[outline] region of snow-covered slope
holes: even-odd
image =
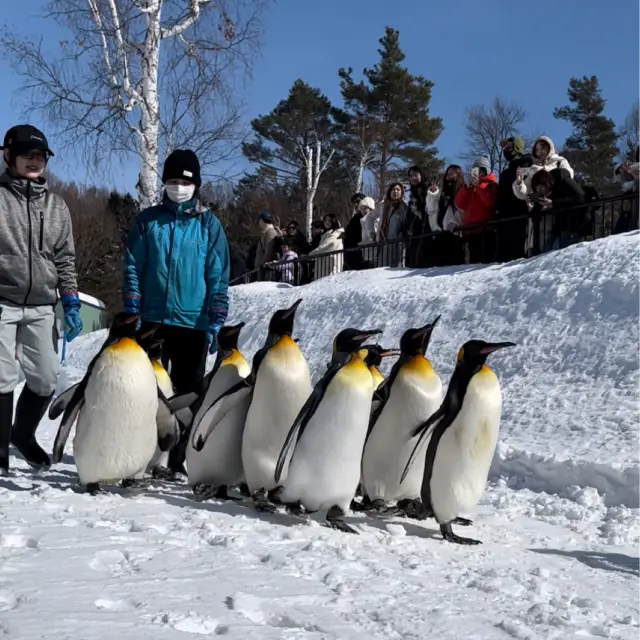
[[[494,356],[489,364],[498,374],[505,394],[500,448],[470,534],[486,543],[474,549],[442,543],[433,520],[422,523],[354,516],[349,519],[362,533],[357,539],[328,529],[313,521],[305,525],[285,515],[259,516],[243,504],[195,503],[184,486],[159,483],[143,495],[129,497],[119,492],[93,498],[74,492],[73,460],[37,478],[16,457],[17,478],[0,482],[0,627],[16,638],[184,638],[193,633],[256,639],[286,638],[364,640],[407,638],[638,638],[638,529],[639,235],[634,233],[582,245],[515,264],[420,271],[386,270],[342,274],[299,288],[267,283],[233,288],[231,322],[246,321],[240,346],[248,357],[262,344],[271,312],[301,297],[295,334],[317,380],[330,356],[332,338],[342,327],[384,328],[381,344],[395,346],[405,328],[422,325],[441,313],[428,355],[445,382],[453,370],[457,350],[467,339],[512,340],[519,346]],[[106,335],[102,332],[72,342],[59,390],[76,381]],[[50,449],[57,425],[44,424],[41,439]]]

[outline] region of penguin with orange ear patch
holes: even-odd
[[[516,346],[513,342],[488,343],[480,340],[471,340],[463,345],[458,354],[457,363],[442,404],[436,412],[413,432],[413,436],[420,435],[399,482],[403,482],[415,460],[425,438],[430,437],[427,448],[420,496],[425,509],[424,515],[433,515],[437,521],[444,539],[459,544],[481,544],[478,540],[460,537],[453,532],[451,526],[460,515],[476,505],[484,491],[497,442],[501,417],[502,399],[498,378],[485,364],[487,357],[500,349]]]

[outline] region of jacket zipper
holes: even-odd
[[[43,246],[44,224],[44,216],[43,211],[40,211],[40,231],[39,246],[39,250],[43,252]]]
[[[29,248],[28,252],[29,260],[29,286],[24,301],[24,305],[26,305],[32,289],[33,277],[33,257],[32,253],[33,241],[33,227],[31,217],[31,208],[30,204],[31,192],[31,185],[30,181],[27,181],[27,211],[29,226]]]

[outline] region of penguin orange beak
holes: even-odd
[[[385,350],[381,350],[380,353],[381,358],[392,357],[401,355],[401,350],[397,349],[389,349]]]
[[[136,322],[140,319],[140,315],[138,314],[134,314],[123,321],[124,324],[130,324]],[[144,334],[142,337],[146,337],[147,335],[151,335],[152,333],[156,331],[157,327],[154,326],[153,328],[149,330],[149,332]]]
[[[438,323],[442,315],[438,315],[433,322],[427,324],[416,332],[415,337],[418,338],[422,337],[423,341],[422,344],[424,353],[427,350],[432,333],[435,327]]]
[[[225,332],[227,335],[231,335],[239,333],[241,330],[246,324],[245,322],[240,322],[240,323],[236,325],[228,326],[224,327]]]
[[[284,312],[282,318],[284,319],[288,318],[294,314],[301,303],[303,299],[298,299],[291,307]]]
[[[497,343],[490,343],[480,349],[480,353],[484,355],[488,355],[494,352],[504,348],[513,347],[517,346],[516,343],[510,342],[501,342]]]

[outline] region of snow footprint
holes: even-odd
[[[89,561],[88,566],[95,571],[102,572],[107,572],[115,577],[138,572],[140,569],[134,558],[131,557],[128,551],[110,550],[104,550],[96,553],[93,558]]]
[[[199,635],[226,635],[228,631],[228,627],[220,624],[217,620],[205,616],[201,616],[191,611],[186,614],[163,613],[152,618],[152,623],[164,626],[169,626],[181,632]]]
[[[0,536],[0,548],[13,549],[33,549],[38,550],[39,546],[38,540],[35,538],[19,534],[5,534]]]
[[[14,609],[17,607],[19,600],[11,591],[4,589],[0,589],[0,611],[6,611]]]

